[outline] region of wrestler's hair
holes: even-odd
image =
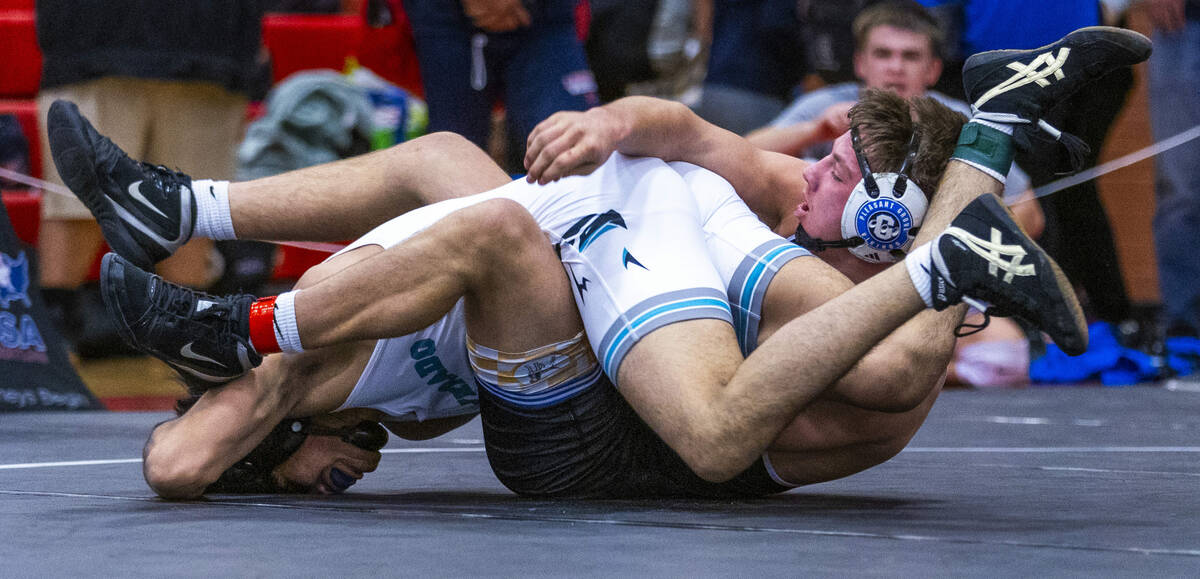
[[[934,56],[940,58],[944,53],[945,35],[937,19],[924,7],[914,0],[889,0],[868,7],[862,10],[852,23],[852,28],[856,51],[864,49],[870,32],[876,27],[887,26],[919,34],[928,38]]]
[[[863,152],[872,170],[876,172],[895,172],[900,168],[908,151],[908,144],[916,125],[918,134],[918,154],[909,172],[910,177],[932,199],[954,149],[960,132],[968,118],[929,97],[916,97],[906,100],[887,90],[864,89],[858,101],[849,112],[851,126],[858,128]]]

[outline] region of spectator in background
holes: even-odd
[[[712,22],[713,30],[708,69],[699,102],[693,106],[694,111],[707,121],[738,134],[744,134],[764,124],[776,116],[796,93],[807,71],[795,0],[714,0]]]
[[[576,29],[574,0],[404,0],[403,7],[411,24],[429,113],[429,132],[450,131],[464,136],[482,148],[488,149],[492,110],[499,99],[505,106],[508,135],[504,168],[512,173],[522,171],[525,138],[535,125],[559,110],[584,110],[598,103],[596,84],[587,64]]]
[[[1045,215],[1045,231],[1039,242],[1058,262],[1068,277],[1083,290],[1081,299],[1089,316],[1117,325],[1131,317],[1131,309],[1107,214],[1100,199],[1096,181],[1091,180],[1038,200]],[[963,12],[961,38],[963,55],[995,49],[1030,49],[1048,44],[1072,30],[1102,24],[1101,1],[1086,0],[920,0],[924,6],[959,5]],[[1090,148],[1077,169],[1085,169],[1095,165],[1109,130],[1123,106],[1133,82],[1132,69],[1122,68],[1098,80],[1094,86],[1075,95],[1065,103],[1044,115],[1044,120],[1061,131],[1077,136]],[[1031,152],[1018,153],[1016,162],[1028,170],[1034,187],[1045,185],[1073,168],[1063,154],[1064,148],[1047,138],[1036,143]]]
[[[1158,259],[1159,279],[1169,336],[1197,336],[1200,332],[1200,255],[1197,251],[1200,227],[1200,141],[1193,141],[1175,149],[1161,153],[1156,159],[1158,205],[1154,222],[1154,236]],[[1200,0],[1140,0],[1153,26],[1154,51],[1150,60],[1150,116],[1155,140],[1163,140],[1200,125]]]
[[[261,51],[261,4],[254,0],[211,0],[203,2],[161,2],[150,0],[39,0],[36,5],[37,35],[44,62],[38,104],[41,120],[55,98],[72,100],[114,142],[134,156],[153,163],[169,161],[183,171],[233,178],[234,151],[240,138],[248,96],[264,93],[269,77]],[[40,279],[46,301],[81,355],[106,355],[123,344],[102,312],[86,312],[89,303],[102,308],[98,296],[93,300],[81,290],[102,242],[101,231],[87,209],[74,198],[50,194],[43,198],[39,250]],[[210,243],[192,243],[160,265],[160,273],[180,283],[201,288],[219,277],[220,261]],[[48,180],[62,183],[49,155],[45,156],[44,174]],[[42,124],[42,150],[50,150]]]

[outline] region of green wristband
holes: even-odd
[[[961,131],[959,139],[951,158],[959,159],[973,165],[994,171],[1001,176],[1007,175],[1011,167],[1014,155],[1014,149],[1012,143],[1012,137],[997,129],[968,121]]]

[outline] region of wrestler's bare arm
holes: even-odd
[[[806,148],[828,139],[816,138],[820,133],[821,125],[816,119],[780,127],[762,127],[746,135],[746,139],[757,147],[766,150],[795,156],[799,156]]]
[[[756,147],[798,157],[805,149],[817,144],[834,140],[849,129],[848,112],[854,102],[842,102],[830,106],[817,118],[782,126],[767,126],[757,129],[746,135],[746,139]]]
[[[778,223],[790,208],[781,203],[780,191],[789,191],[796,186],[803,187],[802,168],[796,158],[759,149],[737,135],[702,120],[682,104],[648,97],[628,97],[585,112],[559,112],[539,124],[530,134],[525,162],[529,180],[546,183],[568,175],[588,173],[604,161],[615,151],[634,156],[653,156],[668,161],[687,161],[713,171],[732,184],[749,207],[767,224]],[[798,167],[795,171],[781,171],[772,167]]]
[[[336,412],[352,390],[374,348],[373,342],[357,342],[292,356],[272,356],[250,373],[224,386],[207,391],[190,411],[179,418],[163,423],[153,431],[144,451],[144,475],[149,486],[161,497],[175,499],[197,498],[227,469],[257,446],[277,423],[288,417],[322,417],[331,424],[342,422],[352,426],[361,420],[383,420],[386,427],[397,436],[411,440],[424,440],[444,434],[470,421],[475,414],[426,420],[421,422],[388,420],[378,410],[352,409]],[[365,463],[357,467],[362,473],[371,470]]]
[[[160,496],[171,499],[196,498],[227,469],[257,446],[295,404],[296,400],[290,389],[264,387],[258,378],[267,374],[257,370],[220,388],[210,390],[183,416],[161,424],[153,430],[144,450],[143,472],[148,485]]]
[[[926,396],[936,380],[945,370],[953,354],[954,330],[964,319],[967,308],[964,304],[939,312],[925,311],[903,324],[857,365],[854,371],[865,370],[864,377],[840,381],[838,389],[839,395],[852,399],[881,392],[871,382],[890,376],[906,377],[911,386],[901,391],[908,397],[894,408],[903,411],[910,404],[915,405]],[[982,194],[1002,195],[1003,184],[980,171],[956,160],[951,160],[925,217],[921,230],[914,243],[914,247],[932,241],[972,199]]]

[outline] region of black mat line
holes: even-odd
[[[174,503],[153,498],[136,463],[0,469],[0,557],[7,576],[48,575],[311,576],[327,574],[448,577],[779,576],[993,577],[998,573],[1023,576],[1196,577],[1200,560],[1200,395],[1146,386],[1120,389],[1085,387],[946,392],[908,450],[886,464],[859,475],[766,499],[737,501],[546,501],[515,497],[494,480],[483,452],[462,452],[464,439],[481,439],[477,421],[442,438],[416,443],[393,440],[379,468],[343,496],[214,496],[205,501]],[[0,413],[0,466],[138,457],[150,427],[166,416],[159,413]]]

